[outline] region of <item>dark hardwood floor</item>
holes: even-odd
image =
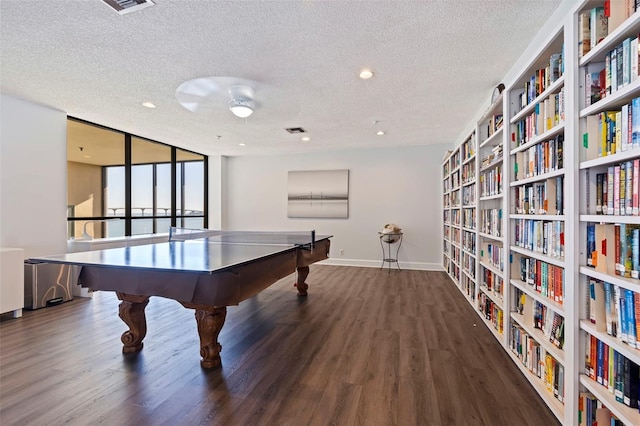
[[[4,315],[0,322],[0,423],[5,425],[278,425],[558,425],[555,418],[444,273],[419,271],[391,271],[367,268],[312,266],[308,299],[297,299],[292,275],[236,307],[230,307],[220,338],[223,368],[209,371],[200,368],[199,344],[194,313],[174,301],[153,297],[146,309],[148,330],[141,353],[125,357],[121,352],[120,334],[127,329],[118,316],[118,301],[114,293],[97,292],[92,299],[78,298],[61,305],[24,313],[20,320]]]

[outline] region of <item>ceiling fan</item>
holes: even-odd
[[[247,118],[257,109],[262,106],[262,102],[258,100],[261,96],[265,97],[272,88],[262,83],[251,80],[233,77],[204,77],[186,81],[179,86],[176,91],[176,98],[183,107],[192,112],[196,112],[204,110],[218,110],[223,107],[228,108],[236,117]]]

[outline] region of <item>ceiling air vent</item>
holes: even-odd
[[[117,13],[121,15],[143,9],[150,6],[152,6],[155,4],[150,0],[101,0],[106,4],[116,11]]]
[[[296,128],[286,128],[285,130],[291,134],[295,134],[306,133],[306,132],[303,128],[299,127],[294,127]]]

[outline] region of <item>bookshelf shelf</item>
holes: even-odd
[[[640,280],[636,279],[620,277],[621,276],[606,274],[598,271],[593,268],[586,266],[581,266],[579,272],[584,275],[621,287],[636,292],[640,292]]]
[[[636,12],[613,31],[611,32],[601,41],[585,55],[579,60],[579,66],[584,66],[594,62],[601,62],[605,60],[607,52],[623,41],[623,39],[633,35],[637,35],[640,29],[640,12]]]
[[[542,142],[553,138],[557,135],[563,132],[565,128],[565,123],[561,121],[561,123],[540,135],[536,136],[530,140],[526,143],[513,148],[510,152],[511,156],[519,152],[524,151]]]
[[[519,253],[526,256],[535,258],[556,266],[565,267],[565,261],[561,258],[557,258],[545,255],[538,252],[533,251],[529,250],[516,246],[510,246],[509,248],[512,252]]]
[[[612,411],[612,413],[626,425],[640,425],[640,412],[636,409],[631,408],[621,403],[616,401],[615,397],[604,387],[584,374],[580,374],[579,379],[580,384],[586,388],[590,392],[598,398],[608,408]]]
[[[559,401],[545,385],[543,381],[532,373],[522,362],[518,357],[519,356],[510,349],[506,351],[530,383],[534,389],[545,402],[550,409],[558,419],[563,419],[565,415],[565,407],[562,402]]]
[[[496,329],[493,323],[488,319],[485,316],[480,310],[476,309],[474,309],[475,311],[478,315],[480,319],[498,341],[501,342],[503,339],[503,333]]]
[[[520,280],[516,280],[512,278],[510,281],[511,284],[523,292],[537,301],[546,305],[553,311],[565,317],[565,312],[564,305],[558,303],[551,299],[541,295],[540,293],[532,289],[531,287]]]
[[[480,144],[479,148],[484,148],[488,146],[500,145],[502,143],[502,139],[503,127],[500,127],[490,136]],[[500,103],[501,105],[501,100]]]
[[[609,335],[606,333],[597,330],[596,325],[585,319],[580,320],[580,328],[589,334],[595,336],[597,339],[602,341],[606,344],[611,347],[636,364],[640,364],[640,350],[636,349],[621,341],[617,338]]]
[[[499,306],[499,308],[503,310],[503,297],[499,294],[491,290],[484,286],[480,286],[479,288],[481,292],[485,294],[495,303]]]
[[[541,93],[521,110],[512,116],[509,123],[513,124],[522,119],[526,116],[534,111],[536,107],[539,103],[550,95],[557,92],[563,86],[565,81],[564,76],[562,76],[553,83],[545,90]]]
[[[640,87],[640,80],[637,80],[632,83],[622,88],[617,90],[599,101],[581,110],[578,117],[582,118],[610,109],[613,109],[631,101],[635,97],[637,97],[637,92]]]
[[[595,214],[603,199],[603,176],[634,169],[640,158],[640,146],[624,143],[623,132],[615,133],[615,121],[628,116],[627,135],[640,134],[632,125],[638,108],[632,108],[640,95],[640,84],[639,66],[629,63],[621,78],[624,83],[608,89],[591,83],[611,80],[603,80],[601,70],[612,63],[613,51],[622,58],[637,57],[637,50],[623,57],[625,46],[631,49],[633,38],[640,38],[640,12],[621,14],[621,8],[634,3],[623,1],[607,1],[611,14],[608,34],[598,35],[601,40],[587,52],[583,42],[585,17],[597,16],[606,0],[567,1],[567,16],[545,25],[510,72],[510,79],[500,97],[482,113],[474,128],[443,161],[443,199],[450,207],[442,208],[445,227],[444,249],[450,252],[442,257],[445,270],[498,341],[563,425],[578,426],[586,415],[579,407],[585,392],[590,392],[628,426],[640,424],[640,413],[616,401],[609,391],[580,372],[585,370],[585,349],[592,336],[617,351],[635,364],[640,365],[640,350],[598,329],[590,320],[591,289],[606,289],[611,294],[624,289],[623,294],[640,293],[640,280],[615,275],[612,257],[605,257],[607,274],[585,265],[593,259],[593,253],[587,253],[587,235],[598,229],[601,245],[603,231],[613,240],[612,231],[640,227],[640,216]],[[533,327],[532,306],[556,320],[556,314],[564,318],[563,350],[557,348],[543,332]],[[553,358],[554,372],[532,374],[533,365],[524,365],[522,359],[530,356],[514,345],[525,341],[532,342]],[[599,151],[611,151],[608,156],[595,158]],[[613,292],[601,282],[618,287]],[[627,238],[635,238],[637,231],[632,230]],[[589,239],[589,250],[593,250],[593,239]],[[622,137],[622,144],[612,138]],[[556,298],[559,289],[563,299]]]
[[[605,223],[612,223],[619,224],[623,223],[628,224],[638,224],[638,216],[630,216],[608,215],[580,215],[579,220],[582,222]]]
[[[543,181],[552,178],[564,175],[565,172],[564,169],[560,169],[530,177],[517,180],[511,182],[508,184],[512,187],[519,186],[535,182]]]
[[[581,170],[586,169],[618,163],[636,158],[640,156],[640,147],[631,150],[597,158],[590,160],[581,162],[579,167]]]
[[[484,268],[503,278],[504,278],[504,271],[500,271],[498,267],[487,262],[480,261],[480,265]]]

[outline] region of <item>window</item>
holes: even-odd
[[[85,233],[94,238],[159,233],[168,232],[170,226],[205,228],[207,224],[206,208],[207,196],[207,157],[160,143],[73,119],[69,119],[67,144],[68,160],[68,224],[70,237],[81,238]]]

